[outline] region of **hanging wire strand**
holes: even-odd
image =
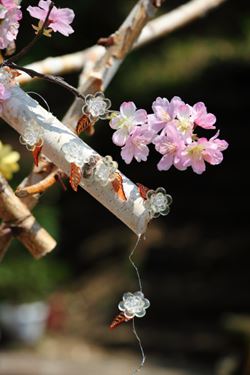
[[[145,363],[146,359],[146,358],[142,344],[141,340],[136,330],[135,323],[135,319],[133,319],[132,326],[133,324],[133,328],[132,330],[139,344],[140,350],[141,350],[142,360],[139,366],[136,370],[133,371],[132,375],[136,374],[137,373],[141,370]]]
[[[133,317],[132,327],[132,331],[136,338],[138,342],[141,353],[142,358],[141,362],[139,366],[136,370],[133,371],[132,375],[134,375],[140,371],[144,365],[145,363],[146,358],[142,344],[141,340],[136,330],[135,324],[135,320]],[[137,276],[140,292],[142,292],[142,283],[140,274],[138,268],[132,258],[137,248],[142,237],[140,233],[137,238],[137,240],[129,256],[129,260],[134,269],[135,269]]]
[[[43,96],[36,92],[32,91],[28,91],[27,94],[34,94],[36,95],[43,101],[47,108],[48,112],[51,112],[50,109],[49,105],[45,98]]]
[[[141,239],[141,234],[139,234],[137,238],[137,240],[129,256],[129,260],[131,264],[135,270],[137,275],[139,287],[139,288],[142,293],[142,283],[140,275],[138,268],[134,262],[133,259],[132,259],[136,249],[137,249],[138,246]]]

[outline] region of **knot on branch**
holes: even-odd
[[[12,235],[15,237],[20,235],[24,229],[24,225],[25,221],[33,217],[31,216],[33,215],[29,214],[28,215],[7,221],[3,221],[3,231],[7,233],[10,229]]]
[[[115,43],[115,38],[113,34],[108,37],[102,37],[98,39],[97,44],[105,47],[109,47],[114,45]]]
[[[152,0],[152,3],[154,7],[159,8],[160,8],[165,1],[166,0]]]

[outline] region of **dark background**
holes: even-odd
[[[151,105],[157,96],[170,98],[176,94],[191,105],[199,101],[205,101],[209,111],[217,115],[217,125],[221,130],[221,138],[230,142],[223,163],[216,167],[209,166],[201,177],[190,171],[179,172],[173,169],[166,172],[158,172],[156,166],[159,156],[152,150],[148,163],[125,165],[119,155],[119,148],[113,145],[111,139],[112,131],[106,122],[97,123],[95,136],[85,141],[103,155],[110,154],[119,162],[120,169],[132,180],[153,188],[164,186],[174,199],[170,215],[153,221],[149,228],[145,242],[140,245],[135,258],[140,267],[144,284],[144,290],[152,305],[146,317],[138,323],[147,350],[177,361],[188,361],[206,366],[213,371],[222,357],[236,357],[236,367],[246,366],[250,320],[250,307],[249,288],[250,282],[249,193],[248,175],[249,171],[249,135],[250,35],[250,6],[247,0],[230,1],[190,25],[130,54],[118,72],[106,93],[111,100],[113,109],[118,109],[122,101],[133,100],[138,107],[151,111]],[[1,267],[12,267],[13,263],[31,262],[49,276],[43,291],[49,293],[54,290],[49,281],[61,270],[62,279],[58,289],[68,303],[67,320],[64,330],[99,344],[116,348],[133,348],[135,342],[127,333],[127,327],[121,329],[118,334],[107,335],[107,325],[117,311],[116,304],[124,291],[137,289],[135,275],[128,262],[129,250],[136,239],[124,225],[84,191],[63,193],[58,185],[43,196],[36,212],[38,219],[58,240],[59,244],[53,254],[38,262],[32,261],[20,244],[14,243]],[[50,56],[60,55],[89,47],[102,36],[107,36],[117,29],[135,1],[59,1],[58,5],[72,7],[76,14],[74,25],[75,33],[67,39],[56,34],[50,39],[44,38],[21,63],[25,64]],[[26,85],[25,90],[36,91],[43,95],[54,114],[61,118],[72,101],[72,97],[60,88],[45,82]],[[12,144],[22,154],[21,171],[12,182],[15,187],[32,165],[31,155],[18,144],[18,136],[5,125],[1,123],[1,141]],[[30,17],[26,14],[17,44],[18,50],[31,39]],[[163,5],[162,13],[170,10],[185,2],[170,0]],[[77,86],[77,73],[65,77],[72,84]],[[23,0],[23,6],[37,3]],[[28,283],[24,284],[28,296]]]

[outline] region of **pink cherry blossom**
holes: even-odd
[[[6,88],[1,82],[0,84],[0,114],[2,111],[2,104],[3,104],[5,100],[9,99],[11,95],[10,91],[7,89]]]
[[[49,22],[48,27],[55,32],[59,32],[65,36],[70,36],[68,35],[74,32],[74,29],[69,25],[73,22],[75,15],[73,10],[68,8],[63,8],[59,9],[54,6],[49,16]],[[34,7],[30,5],[27,9],[31,16],[40,20],[40,21],[44,21],[48,13],[49,8],[51,1],[49,0],[40,0],[38,6]]]
[[[148,116],[148,121],[151,128],[157,132],[161,131],[167,124],[175,118],[176,112],[178,107],[185,103],[178,97],[176,96],[172,98],[170,102],[165,98],[158,97],[154,102],[153,101],[152,107],[154,114]]]
[[[193,119],[196,125],[197,125],[205,129],[215,129],[215,127],[214,125],[216,121],[216,117],[211,113],[207,113],[207,109],[204,103],[202,102],[197,102],[193,107]]]
[[[16,38],[18,33],[19,25],[19,21],[20,21],[22,17],[22,13],[20,9],[19,10],[20,6],[17,5],[14,0],[0,0],[0,49],[4,49],[8,47]]]
[[[183,170],[187,168],[187,167],[183,165],[181,153],[185,148],[185,143],[182,136],[179,133],[174,125],[170,125],[162,131],[161,134],[154,138],[153,142],[157,151],[163,155],[157,166],[158,170],[162,171],[163,170],[168,170],[173,164],[178,170]]]
[[[192,142],[191,144],[186,147],[185,151],[182,151],[183,163],[186,167],[191,166],[195,173],[200,174],[204,172],[206,168],[205,161],[212,165],[217,165],[221,163],[223,159],[223,155],[222,152],[228,147],[228,143],[224,140],[217,139],[219,132],[217,132],[215,136],[207,140],[207,138],[201,138],[196,141]]]
[[[8,10],[15,8],[17,8],[17,3],[13,0],[2,0],[0,1],[0,5],[1,5]]]
[[[113,142],[118,146],[122,146],[121,155],[124,161],[128,164],[135,158],[139,162],[146,161],[149,154],[149,143],[154,144],[156,151],[160,153],[162,157],[157,165],[158,171],[169,170],[172,165],[179,170],[185,170],[190,166],[196,173],[200,174],[204,172],[206,168],[205,162],[214,165],[221,163],[223,159],[223,151],[228,147],[228,143],[224,140],[218,139],[219,131],[211,139],[204,138],[200,138],[196,131],[198,126],[207,129],[215,129],[216,118],[212,113],[208,113],[204,103],[199,102],[192,106],[183,102],[181,98],[175,96],[170,100],[159,97],[152,103],[153,113],[148,115],[145,110],[137,110],[134,102],[123,102],[118,113],[113,113],[110,123],[111,128],[116,130],[113,135]]]
[[[112,139],[114,144],[118,146],[124,146],[130,134],[137,125],[144,124],[147,120],[147,112],[142,109],[137,110],[135,104],[131,101],[129,102],[124,102],[120,107],[120,111],[118,114],[114,114],[110,122],[110,127],[117,130],[113,134]]]
[[[121,154],[122,158],[127,164],[131,163],[132,159],[135,158],[137,162],[146,161],[149,154],[149,149],[147,145],[150,144],[155,133],[150,129],[149,129],[145,126],[137,126],[129,136],[127,140],[125,145],[122,147]]]
[[[187,143],[191,143],[192,137],[194,126],[193,119],[192,121],[193,110],[191,106],[187,104],[183,104],[178,107],[178,108],[176,112],[176,116],[177,120],[176,123],[176,127],[181,135],[182,135],[184,139]]]

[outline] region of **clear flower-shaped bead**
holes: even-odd
[[[106,186],[109,182],[114,180],[115,176],[115,172],[117,171],[118,166],[117,162],[113,161],[112,157],[110,156],[105,156],[97,162],[95,169],[94,175],[94,179],[98,182],[103,186]]]
[[[62,150],[65,156],[65,158],[69,163],[73,163],[80,167],[81,167],[84,165],[85,161],[85,157],[83,147],[81,142],[76,139],[74,139],[67,143],[66,143],[62,146]]]
[[[23,134],[20,137],[20,143],[25,145],[28,150],[32,151],[38,146],[42,146],[43,144],[43,139],[44,131],[42,127],[37,124],[34,120],[31,120],[28,124],[24,130]]]
[[[91,120],[106,119],[109,112],[109,108],[111,107],[111,102],[107,97],[106,99],[104,95],[102,92],[98,92],[94,95],[90,95],[92,94],[87,95],[85,99],[85,103],[82,109],[82,112],[90,118]]]
[[[101,158],[102,157],[97,154],[92,154],[85,160],[83,168],[83,177],[88,179],[89,178],[93,175],[93,172],[95,167],[97,163]]]
[[[119,310],[123,312],[126,318],[131,319],[135,317],[135,316],[140,318],[141,317],[145,316],[146,312],[146,310],[150,305],[150,304],[149,300],[145,298],[143,293],[140,291],[138,291],[134,293],[129,292],[124,294],[123,296],[123,300],[120,302],[118,306]]]
[[[147,193],[147,199],[145,203],[149,211],[152,218],[154,218],[158,217],[162,214],[164,216],[168,214],[170,210],[170,206],[172,202],[172,197],[168,194],[167,194],[165,189],[162,187],[160,187],[155,190],[149,190]]]

